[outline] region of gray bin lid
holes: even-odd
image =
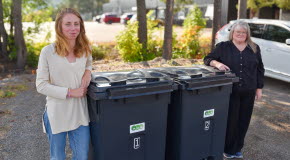
[[[183,89],[192,90],[206,88],[234,84],[232,83],[238,82],[238,77],[235,76],[235,74],[229,71],[227,72],[219,71],[211,67],[209,67],[202,65],[195,65],[192,67],[179,67],[157,68],[152,69],[154,70],[166,74],[172,78],[174,82],[179,84],[179,88]]]
[[[173,91],[173,82],[168,75],[159,72],[148,70],[137,70],[130,72],[97,72],[92,74],[92,79],[88,91],[88,95],[92,98],[96,100],[105,99],[116,99],[133,97],[147,95],[164,93]]]

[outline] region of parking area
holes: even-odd
[[[115,37],[122,31],[127,27],[123,24],[117,23],[109,24],[94,22],[85,22],[85,25],[86,33],[89,39],[92,43],[108,42],[112,42],[116,41]],[[35,37],[34,39],[40,40],[44,40],[45,37],[48,31],[52,34],[50,40],[52,43],[55,39],[54,24],[54,22],[45,22],[47,23],[42,24],[41,29],[43,30],[38,34],[34,35]],[[183,28],[179,26],[175,26],[174,28],[174,32],[179,36],[182,34]],[[206,28],[202,30],[201,34],[207,36],[211,36],[211,28]],[[24,23],[24,29],[33,25],[30,23]],[[164,37],[163,36],[163,31],[159,32],[157,32],[156,35]]]

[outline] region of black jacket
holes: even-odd
[[[259,46],[257,46],[257,51],[255,54],[249,45],[242,51],[239,51],[232,41],[225,41],[227,42],[222,42],[218,44],[214,50],[204,58],[204,61],[205,65],[209,65],[212,60],[215,60],[222,63],[226,65],[230,68],[232,72],[236,74],[237,77],[239,77],[239,83],[234,85],[234,88],[245,90],[250,90],[259,88],[263,88],[264,84],[264,68],[262,60]]]

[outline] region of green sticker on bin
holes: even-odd
[[[130,125],[130,134],[139,132],[144,131],[145,131],[145,122],[141,123]]]
[[[204,113],[203,118],[211,117],[214,116],[214,109],[209,109],[211,110],[205,110]]]

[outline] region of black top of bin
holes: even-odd
[[[97,100],[102,99],[116,99],[132,97],[154,94],[169,92],[173,90],[172,88],[173,82],[171,78],[167,75],[160,72],[155,71],[151,70],[136,70],[129,72],[100,72],[92,73],[92,79],[89,87],[88,94],[90,97]]]
[[[210,87],[215,86],[229,85],[233,83],[238,82],[238,78],[235,75],[235,74],[229,71],[220,71],[213,68],[202,65],[195,65],[191,67],[178,67],[158,68],[154,68],[151,70],[157,71],[161,73],[166,74],[174,81],[179,84],[179,88],[189,90],[206,88]]]

